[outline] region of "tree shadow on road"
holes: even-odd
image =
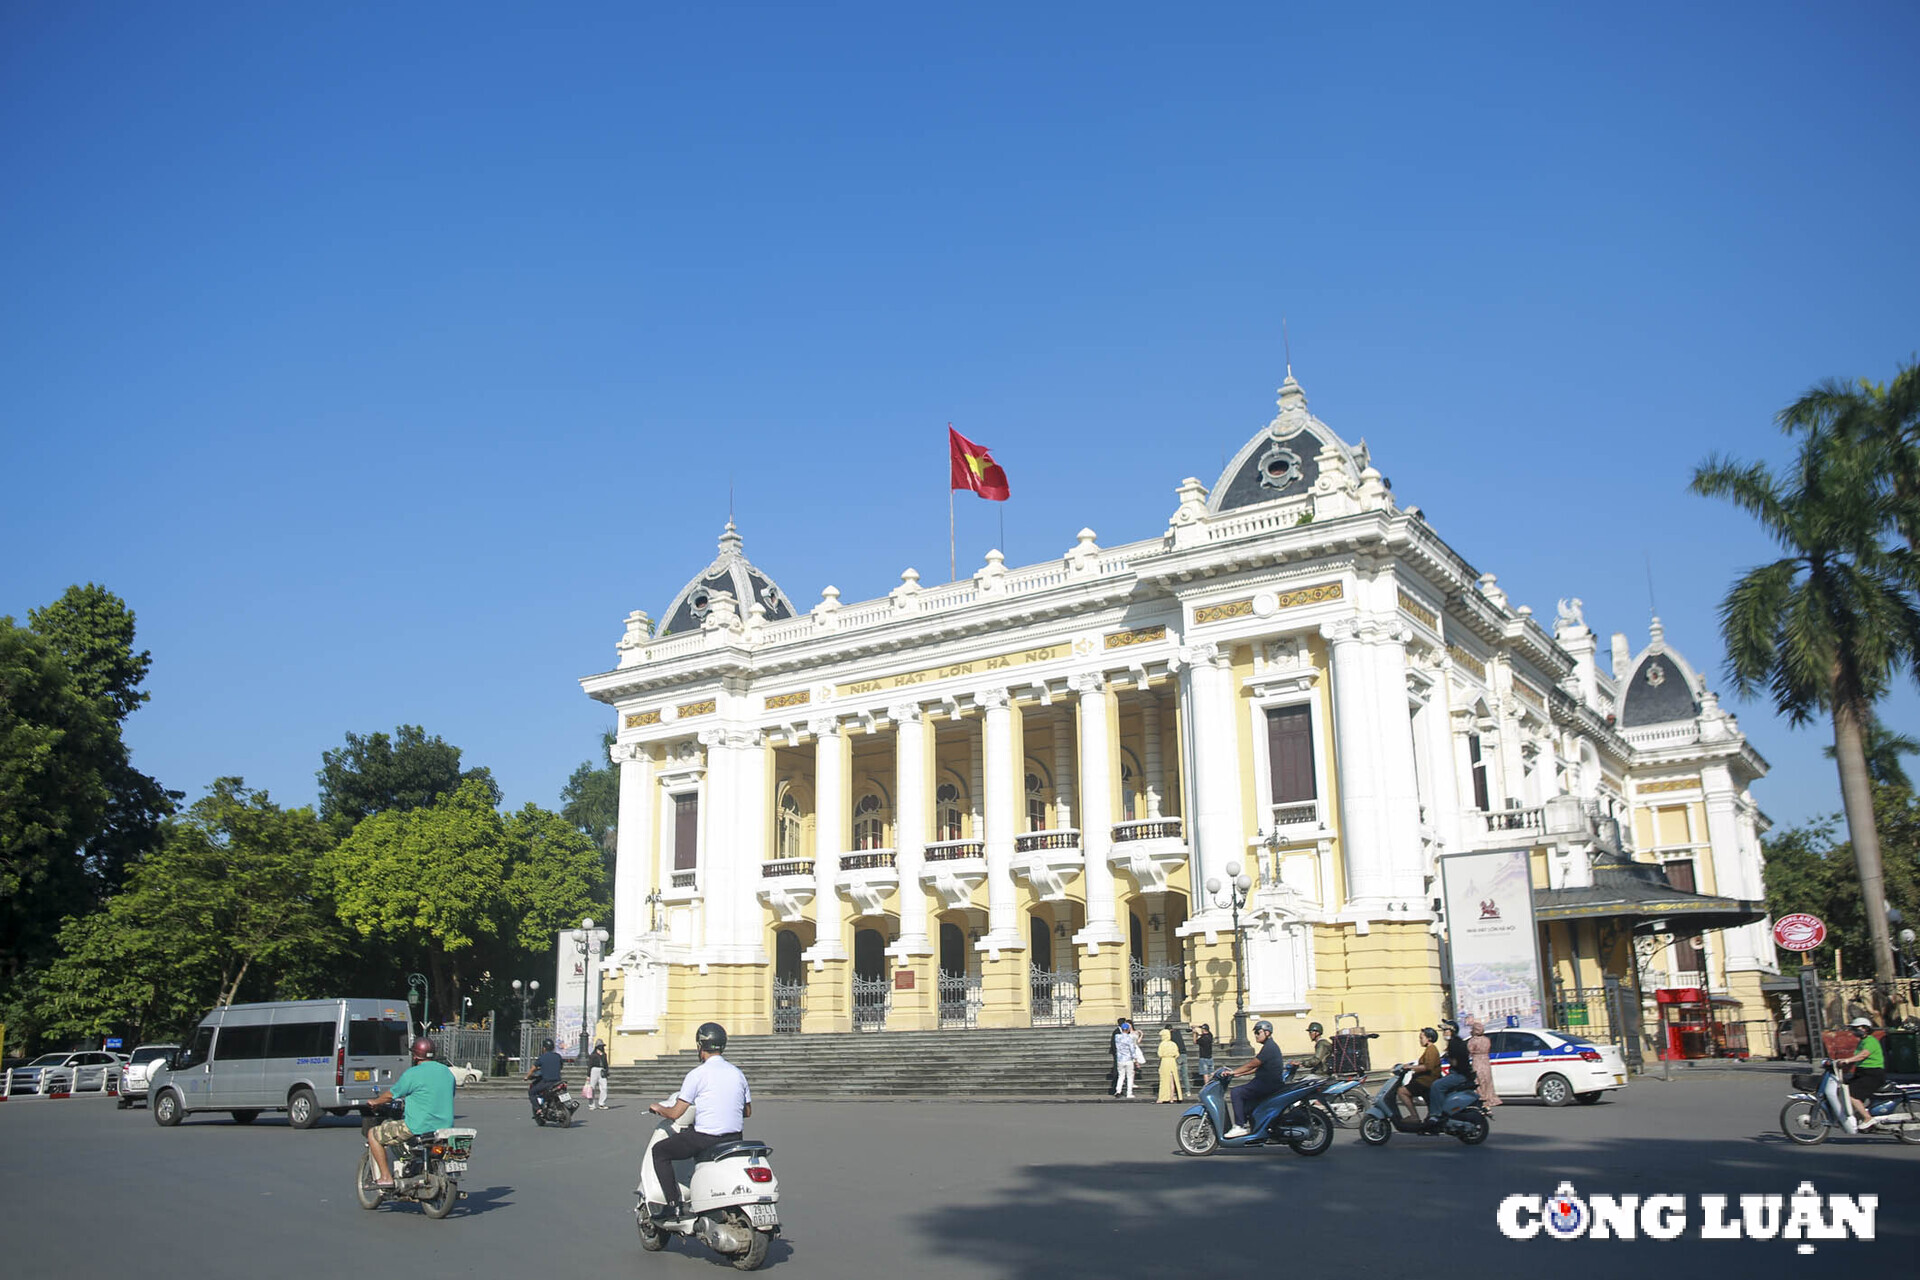
[[[1912,1257],[1920,1247],[1920,1167],[1906,1160],[1859,1159],[1859,1152],[1782,1147],[1777,1153],[1750,1141],[1670,1139],[1569,1140],[1497,1133],[1482,1148],[1401,1134],[1377,1150],[1348,1137],[1323,1156],[1302,1159],[1283,1148],[1100,1164],[1068,1163],[1030,1165],[988,1202],[930,1208],[916,1222],[936,1251],[1012,1280],[1111,1280],[1116,1275],[1185,1274],[1205,1269],[1335,1262],[1342,1274],[1486,1275],[1488,1265],[1517,1268],[1633,1260],[1660,1264],[1851,1266],[1870,1259]],[[1875,1241],[1819,1241],[1814,1258],[1801,1259],[1793,1241],[1701,1240],[1699,1195],[1791,1194],[1803,1179],[1821,1193],[1880,1194]],[[1496,1209],[1509,1194],[1549,1196],[1568,1180],[1580,1195],[1684,1195],[1689,1229],[1674,1241],[1507,1240],[1496,1227]]]

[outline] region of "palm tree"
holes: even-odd
[[[1724,498],[1753,515],[1785,554],[1749,571],[1734,583],[1719,609],[1729,676],[1742,697],[1769,690],[1778,710],[1797,726],[1823,711],[1831,720],[1842,797],[1880,981],[1895,980],[1881,860],[1865,746],[1872,710],[1897,671],[1920,675],[1920,610],[1913,599],[1916,559],[1909,546],[1891,545],[1887,530],[1905,515],[1886,467],[1887,448],[1821,426],[1820,414],[1809,411],[1798,454],[1787,474],[1777,478],[1765,464],[1711,457],[1696,471],[1690,487],[1703,496]],[[1779,416],[1793,430],[1802,407],[1832,389],[1818,388]]]
[[[1891,383],[1877,384],[1863,378],[1854,383],[1832,378],[1816,385],[1776,417],[1781,428],[1811,440],[1831,439],[1867,451],[1890,499],[1888,522],[1906,542],[1909,550],[1920,550],[1920,363],[1911,362],[1899,368]]]

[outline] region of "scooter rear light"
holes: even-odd
[[[773,1181],[773,1175],[770,1168],[763,1166],[749,1166],[746,1171],[749,1180],[758,1183],[767,1183]]]
[[[1588,1062],[1597,1062],[1601,1061],[1601,1054],[1595,1050],[1587,1049],[1589,1050],[1582,1050],[1579,1055],[1582,1060]]]

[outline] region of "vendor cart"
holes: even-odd
[[[1744,1060],[1749,1056],[1746,1028],[1741,1019],[1741,1002],[1730,997],[1713,995],[1702,988],[1661,988],[1654,993],[1660,1017],[1659,1054],[1665,1060],[1733,1059]]]

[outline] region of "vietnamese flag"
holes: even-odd
[[[987,447],[970,442],[949,425],[951,464],[950,489],[968,490],[989,501],[1006,501],[1010,496],[1010,488],[1005,472],[993,459]]]

